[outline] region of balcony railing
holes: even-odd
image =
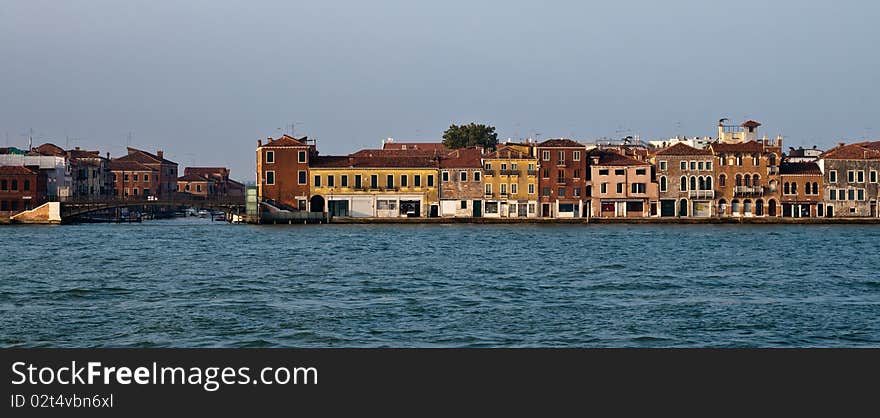
[[[774,175],[779,174],[779,167],[777,166],[769,166],[768,169],[768,174],[770,175]]]
[[[519,171],[517,170],[501,170],[500,173],[502,175],[512,176],[515,175],[519,176]]]
[[[489,176],[494,176],[495,174],[495,170],[489,169],[487,170],[483,170],[484,175]]]
[[[714,190],[690,190],[689,193],[689,198],[694,199],[714,199]]]
[[[734,195],[742,197],[755,196],[764,196],[764,187],[760,186],[734,186]]]
[[[538,172],[538,170],[528,170],[528,175],[531,176],[537,176]]]

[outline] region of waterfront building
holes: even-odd
[[[202,175],[193,173],[185,173],[184,176],[178,178],[178,192],[187,194],[193,197],[202,198],[217,197],[216,182]]]
[[[787,162],[813,162],[817,161],[823,152],[823,150],[819,149],[814,145],[812,149],[804,149],[802,146],[797,149],[790,147],[788,153],[785,154],[784,159]]]
[[[483,157],[485,216],[528,218],[538,217],[538,160],[534,154],[535,148],[530,144],[515,144],[507,143]]]
[[[127,155],[110,160],[110,170],[114,177],[116,196],[137,199],[146,199],[152,196],[159,198],[171,198],[177,191],[178,163],[165,159],[163,150],[159,150],[154,154],[128,146]]]
[[[669,147],[658,151],[654,154],[653,163],[656,170],[659,198],[659,216],[664,217],[713,217],[713,212],[715,193],[715,179],[714,175],[715,165],[715,158],[710,150],[690,146],[681,141]]]
[[[849,144],[842,143],[823,153],[817,162],[823,174],[825,189],[823,195],[826,217],[878,217],[878,172],[880,172],[880,141]]]
[[[747,121],[738,126],[719,124],[718,130],[719,136],[718,141],[709,145],[709,149],[716,158],[715,169],[716,180],[715,184],[716,212],[717,216],[780,216],[779,167],[782,157],[782,137],[757,139],[757,129],[761,124],[754,121]]]
[[[113,178],[109,167],[110,163],[109,155],[106,157],[101,156],[99,151],[81,150],[78,146],[75,149],[66,151],[70,164],[73,193],[74,198],[87,200],[91,199],[95,200],[102,199],[112,196],[113,188]]]
[[[34,167],[11,165],[0,166],[0,212],[5,212],[6,217],[12,213],[35,208],[46,201],[47,195],[47,174]]]
[[[621,154],[613,150],[595,149],[588,152],[589,176],[590,182],[586,189],[589,199],[586,207],[590,217],[646,217],[656,215],[657,211],[658,190],[657,185],[653,180],[652,165],[645,161],[641,161]]]
[[[243,184],[233,180],[230,177],[230,170],[225,167],[185,167],[183,178],[192,175],[204,178],[209,181],[210,197],[216,198],[243,197],[245,188]],[[178,178],[178,191],[182,191],[179,183],[182,178]]]
[[[538,159],[540,216],[547,218],[572,218],[584,216],[590,211],[585,209],[584,202],[587,197],[587,169],[586,160],[587,146],[570,139],[549,139],[536,145],[536,155]]]
[[[375,217],[382,218],[439,216],[439,166],[437,157],[417,154],[406,155],[380,150],[365,150],[348,156],[319,156],[313,159],[310,168],[310,196],[308,209],[313,212],[329,212],[332,216],[349,217]]]
[[[310,196],[310,165],[313,159],[318,156],[314,141],[310,141],[307,137],[297,138],[288,135],[284,135],[276,139],[268,138],[264,145],[261,140],[257,140],[256,159],[258,196],[262,202],[271,204],[280,209],[289,209],[302,211],[307,210]]]
[[[481,160],[483,149],[478,147],[472,147],[445,151],[439,160],[440,178],[439,200],[440,204],[440,216],[449,217],[477,217],[481,216],[484,178]]]
[[[817,163],[813,162],[790,162],[784,161],[780,166],[780,173],[782,213],[783,217],[801,218],[810,217],[824,217],[823,182],[823,175]]]
[[[40,174],[46,178],[46,200],[51,201],[61,201],[66,200],[72,196],[72,181],[70,167],[68,160],[65,156],[51,155],[44,155],[32,150],[25,154],[15,153],[0,154],[0,166],[14,166],[27,167],[33,170],[37,170]]]

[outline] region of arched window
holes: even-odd
[[[760,199],[756,201],[755,214],[757,216],[763,216],[764,206],[763,200]]]
[[[818,195],[819,193],[818,183],[817,182],[813,182],[812,185],[812,191],[814,195]]]
[[[719,187],[726,187],[726,175],[724,174],[720,174],[719,177]]]
[[[744,186],[748,186],[747,187],[751,186],[751,175],[750,177],[747,173],[744,177]]]
[[[667,190],[667,180],[665,176],[661,176],[660,179],[659,183],[660,191],[662,192],[666,192]]]
[[[688,216],[688,204],[686,199],[681,199],[679,202],[679,216],[685,217]]]
[[[753,176],[752,185],[756,187],[760,185],[760,177],[758,174],[754,174]]]
[[[738,200],[734,199],[731,203],[732,214],[736,215],[740,213],[740,203]]]
[[[691,176],[690,181],[690,190],[697,190],[697,180],[695,176]]]
[[[713,190],[713,181],[711,176],[706,176],[706,190]]]
[[[683,175],[680,179],[680,191],[687,191],[687,178],[684,176]]]
[[[737,174],[735,178],[735,186],[742,186],[742,175],[738,174]]]
[[[751,200],[747,200],[749,199],[745,200],[743,204],[743,208],[744,214],[751,214],[752,210],[752,204]]]
[[[770,154],[769,159],[769,165],[771,166],[775,166],[776,164],[776,158],[775,154]]]
[[[706,190],[705,178],[703,177],[701,177],[697,180],[699,180],[699,190]]]
[[[811,193],[811,183],[807,182],[805,184],[805,194],[810,195]]]
[[[786,194],[790,194],[790,184],[787,182],[785,182],[783,186],[783,193]]]
[[[797,194],[797,184],[796,182],[792,182],[791,185],[791,194]]]

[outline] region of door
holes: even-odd
[[[518,205],[518,209],[517,216],[520,217],[527,217],[527,206],[529,206],[525,203],[521,203]]]
[[[871,203],[870,201],[870,216],[873,217],[877,217],[877,203],[876,201],[872,201]]]
[[[542,217],[549,217],[551,216],[550,211],[550,204],[548,203],[543,203],[542,206]]]
[[[438,217],[439,215],[439,207],[436,205],[431,205],[430,210],[430,217]]]
[[[826,217],[830,217],[829,218],[834,216],[834,207],[832,206],[826,206],[826,211],[825,209],[826,215]]]
[[[473,217],[481,217],[482,213],[482,201],[480,200],[474,200],[473,203]]]

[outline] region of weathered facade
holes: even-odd
[[[178,164],[164,158],[164,153],[161,149],[154,154],[141,150],[129,147],[127,156],[113,159],[110,165],[110,169],[114,177],[116,196],[126,196],[130,198],[140,198],[145,199],[151,196],[159,198],[171,198],[177,192]]]
[[[102,157],[99,151],[92,151],[82,150],[79,147],[65,152],[69,160],[72,180],[73,197],[77,199],[95,200],[102,199],[113,196],[113,178],[109,167],[110,163],[109,158]]]
[[[188,173],[178,179],[178,192],[187,194],[193,197],[202,198],[217,197],[216,182],[213,180],[201,175],[193,173]]]
[[[823,175],[818,165],[814,162],[783,162],[780,166],[780,173],[782,216],[795,218],[818,217],[824,216],[824,205],[822,193]]]
[[[264,145],[261,140],[257,140],[256,159],[258,195],[260,199],[270,201],[282,209],[307,210],[311,187],[309,183],[310,175],[310,162],[319,155],[314,144],[305,137],[299,139],[286,135],[276,139],[269,138]]]
[[[453,150],[444,152],[439,158],[440,174],[439,172],[440,184],[439,196],[440,204],[440,215],[446,217],[466,217],[479,216],[483,194],[484,175],[482,168],[481,160],[483,149],[474,147]]]
[[[536,145],[536,155],[539,161],[539,187],[540,217],[571,218],[584,216],[590,210],[585,208],[584,203],[587,198],[586,190],[587,182],[586,146],[570,139],[550,139]]]
[[[528,218],[538,217],[538,160],[534,154],[535,148],[530,144],[507,144],[483,157],[484,174],[484,204],[487,209],[485,216]]]
[[[47,193],[46,174],[41,174],[38,169],[24,166],[0,166],[0,212],[4,212],[7,216],[20,211],[33,209],[46,201]]]
[[[656,206],[651,204],[658,200],[658,191],[657,184],[652,181],[652,168],[650,163],[638,160],[622,155],[615,151],[595,149],[589,152],[587,156],[590,172],[590,201],[587,207],[591,217],[647,217],[656,214]]]
[[[824,183],[824,190],[823,195],[826,217],[878,217],[878,172],[880,172],[880,141],[849,144],[841,144],[823,153],[817,164],[823,173]]]
[[[659,195],[659,217],[710,217],[714,215],[715,181],[714,173],[715,167],[715,158],[711,151],[692,147],[681,142],[655,153],[653,160],[656,171]]]

